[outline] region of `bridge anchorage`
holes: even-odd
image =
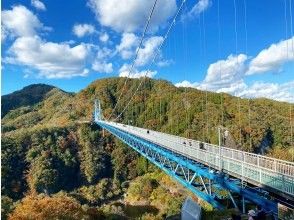
[[[94,122],[109,132],[150,161],[200,198],[211,204],[216,209],[225,209],[221,199],[228,198],[231,200],[234,207],[245,213],[245,205],[246,201],[259,205],[267,212],[271,212],[276,218],[278,214],[278,204],[280,203],[290,208],[294,207],[294,163],[289,162],[242,151],[228,148],[198,141],[164,133],[123,124],[104,120],[102,114],[101,106],[99,101],[95,101]]]

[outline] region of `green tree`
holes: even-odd
[[[115,147],[111,154],[112,162],[114,173],[114,178],[122,182],[126,181],[126,180],[135,178],[137,176],[136,161],[137,161],[138,155],[135,151],[131,150],[119,141],[115,141]]]
[[[40,193],[44,192],[47,193],[51,193],[58,192],[56,191],[61,188],[58,185],[58,181],[59,175],[58,170],[54,168],[53,163],[53,158],[50,157],[50,152],[46,152],[44,151],[41,156],[37,157],[33,162],[29,171],[28,176],[28,183],[30,187],[31,190]]]
[[[147,159],[142,156],[138,157],[138,158],[136,162],[136,171],[138,175],[145,175],[143,174],[147,173],[148,169],[148,163]]]
[[[6,220],[8,216],[8,215],[14,208],[14,203],[12,199],[7,196],[3,196],[2,194],[1,199],[1,219]]]
[[[26,184],[23,180],[23,175],[27,166],[27,164],[24,159],[25,151],[24,146],[18,143],[16,139],[6,137],[2,137],[1,144],[1,185],[1,189],[2,193],[9,196],[14,199],[19,199],[26,188]]]
[[[96,182],[105,175],[106,171],[106,167],[108,159],[108,157],[101,146],[99,142],[100,138],[99,132],[96,130],[92,130],[90,126],[86,125],[82,125],[79,130],[80,148],[79,152],[80,166],[81,172],[87,183],[91,184]]]

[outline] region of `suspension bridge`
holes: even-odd
[[[222,146],[221,135],[219,130],[219,144],[216,145],[160,132],[115,122],[118,119],[123,115],[139,90],[150,70],[146,71],[145,75],[141,77],[139,84],[129,97],[114,121],[110,120],[118,106],[123,95],[125,95],[127,82],[136,65],[136,61],[157,4],[157,0],[155,0],[148,18],[132,63],[130,67],[122,88],[110,115],[107,119],[102,116],[101,106],[99,100],[95,101],[94,122],[109,132],[150,161],[200,198],[211,204],[214,208],[221,209],[225,208],[223,201],[227,199],[231,200],[232,206],[246,213],[246,203],[248,202],[259,205],[266,211],[278,216],[278,204],[282,204],[290,208],[294,208],[294,163],[243,151],[229,148]],[[172,29],[176,25],[176,20],[180,13],[186,0],[182,0],[180,5],[165,33],[163,36],[163,40],[157,49],[149,66],[156,64],[157,58],[161,56],[160,52]],[[237,12],[237,5],[235,0],[234,0],[235,28],[235,52],[238,53]],[[220,43],[219,0],[218,2],[218,34],[219,54],[220,52]],[[247,42],[246,1],[244,0],[245,13],[246,53],[247,55]],[[291,143],[293,135],[291,111],[292,106],[290,107]],[[221,94],[221,109],[223,112],[223,98]],[[238,106],[239,115],[241,110],[239,97]],[[249,104],[249,128],[250,126],[250,102]],[[219,69],[221,75],[222,68],[220,64]],[[285,2],[285,11],[288,5]],[[207,101],[207,90],[206,92],[206,103]],[[208,114],[206,117],[208,122]]]
[[[280,202],[288,206],[293,208],[294,200],[294,163],[289,162],[229,148],[198,141],[164,133],[114,122],[103,120],[101,106],[98,100],[95,103],[94,120],[99,126],[108,131],[123,142],[164,171],[170,176],[178,181],[197,196],[211,204],[214,208],[223,209],[224,207],[221,201],[223,198],[219,191],[225,190],[234,207],[239,209],[245,212],[245,201],[249,201],[255,204],[262,206],[265,210],[274,214],[278,214],[278,203]]]

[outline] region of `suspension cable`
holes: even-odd
[[[146,102],[145,97],[146,81],[144,77],[143,81],[143,85],[141,89],[142,96],[143,102],[143,110],[142,108],[143,120],[142,125],[144,128],[144,124],[146,121],[146,116],[145,111],[146,107],[145,102]]]
[[[162,123],[162,111],[161,113],[162,109],[162,103],[161,94],[159,97],[160,104],[159,102],[160,106],[159,104],[160,112],[160,116],[159,114],[160,118],[160,127]]]
[[[244,20],[245,36],[245,52],[247,56],[248,54],[248,37],[247,22],[247,5],[246,0],[243,1],[244,5]]]
[[[149,66],[150,68],[151,66],[151,65],[155,63],[156,59],[160,53],[160,51],[164,43],[168,37],[169,34],[172,28],[175,24],[176,23],[176,19],[178,16],[186,0],[182,0],[182,2],[176,14],[173,19],[173,20],[168,29],[163,39],[163,40],[157,49],[155,54]],[[136,94],[138,90],[141,86],[143,81],[141,79],[140,82],[138,86],[125,107],[121,112],[114,120],[117,120],[124,112],[127,108],[127,107],[130,103]],[[148,69],[143,77],[140,78],[142,78],[146,77],[150,71],[150,69]]]
[[[205,92],[205,103],[206,103],[205,105],[206,109],[205,107],[206,117],[206,139],[210,142],[209,133],[209,126],[208,109],[208,94],[207,87],[206,85]],[[203,58],[205,62],[206,60],[206,40],[205,17],[205,12],[202,12],[202,25],[203,31],[202,29],[203,33],[202,33],[203,35]]]
[[[205,126],[205,115],[203,114],[202,130],[202,141],[205,142],[205,129],[206,131]],[[205,113],[204,112],[204,106],[205,102],[204,99],[205,95],[204,97],[204,92],[201,92],[201,93],[203,97],[204,98],[201,98],[202,109],[202,113]]]
[[[294,146],[293,143],[293,128],[292,113],[292,105],[290,102],[290,108],[289,113],[290,111],[290,118],[289,116],[290,120],[290,146],[293,147]]]
[[[187,80],[187,47],[186,30],[186,25],[184,21],[182,24],[182,39],[184,56],[184,67],[185,65],[184,74],[184,79]],[[183,105],[185,112],[185,125],[186,129],[185,134],[186,138],[190,137],[188,135],[188,107],[187,92],[187,88],[185,85],[184,90],[184,105]],[[184,12],[185,14],[186,8],[186,7],[185,5]]]
[[[290,16],[290,23],[291,27],[290,25],[291,36],[292,52],[290,56],[294,56],[294,48],[293,43],[294,45],[293,32],[293,25],[292,21],[293,23],[292,14],[292,0],[289,0]],[[290,141],[292,147],[293,145],[293,131],[292,114],[292,105],[290,102],[290,117],[289,115],[290,123]],[[293,156],[292,159],[293,161]],[[288,47],[288,44],[287,45]]]
[[[110,115],[107,120],[109,120],[113,114],[120,100],[123,93],[123,91],[125,87],[130,75],[134,68],[135,64],[136,61],[140,50],[143,43],[144,38],[148,28],[153,14],[158,0],[155,0],[150,12],[148,19],[145,25],[145,27],[140,40],[139,46],[136,51],[136,53],[131,66],[125,80],[118,99]]]
[[[172,96],[173,98],[172,93],[172,89],[171,87],[169,94],[170,97],[169,98],[170,102],[169,100],[169,112],[170,118],[167,119],[170,121],[170,134],[173,134],[173,105],[172,100],[173,100]],[[171,47],[172,42],[169,42],[172,40],[168,41],[168,48],[169,48],[168,52],[169,50],[168,54],[171,54],[172,52],[171,53],[172,49],[171,50],[172,45]],[[173,37],[170,38],[173,39]]]
[[[293,26],[292,11],[292,0],[289,0],[290,15],[290,25],[291,37],[293,37]],[[294,40],[292,39],[291,38],[292,50],[292,57],[294,54],[293,55],[294,52]]]
[[[249,142],[250,150],[252,150],[252,142],[251,129],[252,131],[251,126],[251,100],[249,97],[248,102],[248,107],[249,105],[248,111],[249,125]]]
[[[205,98],[206,114],[206,139],[208,140],[204,141],[210,143],[209,132],[209,126],[208,111],[208,95],[207,88],[206,86]]]
[[[237,9],[236,0],[233,0],[234,4],[234,23],[235,39],[235,52],[237,56],[238,48],[238,39],[237,24]],[[237,62],[238,60],[238,55],[237,57]]]
[[[236,0],[233,0],[234,4],[234,22],[235,38],[235,51],[237,58],[237,64],[239,68],[238,51],[238,40],[237,23],[237,9]],[[241,122],[241,107],[240,98],[238,95],[238,108],[239,120],[238,124],[239,122],[239,143],[241,146],[242,141],[242,137]]]
[[[243,1],[244,7],[244,20],[245,36],[245,53],[248,57],[248,38],[247,21],[247,5],[246,0]],[[248,98],[248,118],[249,134],[249,146],[250,150],[252,149],[252,145],[251,128],[251,100],[252,99]]]
[[[218,0],[218,3],[217,8],[218,12],[216,13],[218,13],[217,18],[218,16],[218,53],[219,61],[221,58],[221,35],[220,18],[220,14],[219,1],[221,0]],[[223,128],[224,126],[224,112],[223,99],[223,95],[222,91],[220,95],[221,101],[220,99],[221,111],[221,123],[220,123]],[[219,62],[219,70],[221,81],[222,79],[222,66],[221,62]]]
[[[289,56],[288,51],[288,40],[287,42],[288,36],[288,27],[287,12],[287,0],[284,0],[284,12],[285,28],[285,36],[287,51],[286,49],[287,60]]]
[[[176,133],[174,128],[174,122],[175,124],[174,119],[175,119],[174,116],[174,108],[175,106],[173,102],[173,96],[174,98],[173,93],[171,89],[170,95],[172,96],[170,98],[171,102],[170,100],[171,116],[171,134],[175,134]],[[172,38],[172,47],[171,51],[173,51],[172,54],[174,55],[178,54],[176,52],[176,45],[175,34],[173,33],[171,40]]]
[[[199,90],[201,91],[201,97],[202,115],[203,115],[202,120],[203,118],[202,125],[202,141],[205,142],[206,122],[206,111],[204,115],[205,107],[204,109],[205,103],[205,92],[203,90]],[[201,14],[198,19],[199,31],[200,54],[200,57],[202,62],[200,63],[204,63],[203,47],[202,38],[202,29]]]

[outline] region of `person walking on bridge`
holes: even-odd
[[[248,215],[248,220],[255,220],[254,216],[255,218],[256,216],[256,214],[254,210],[249,210]]]

